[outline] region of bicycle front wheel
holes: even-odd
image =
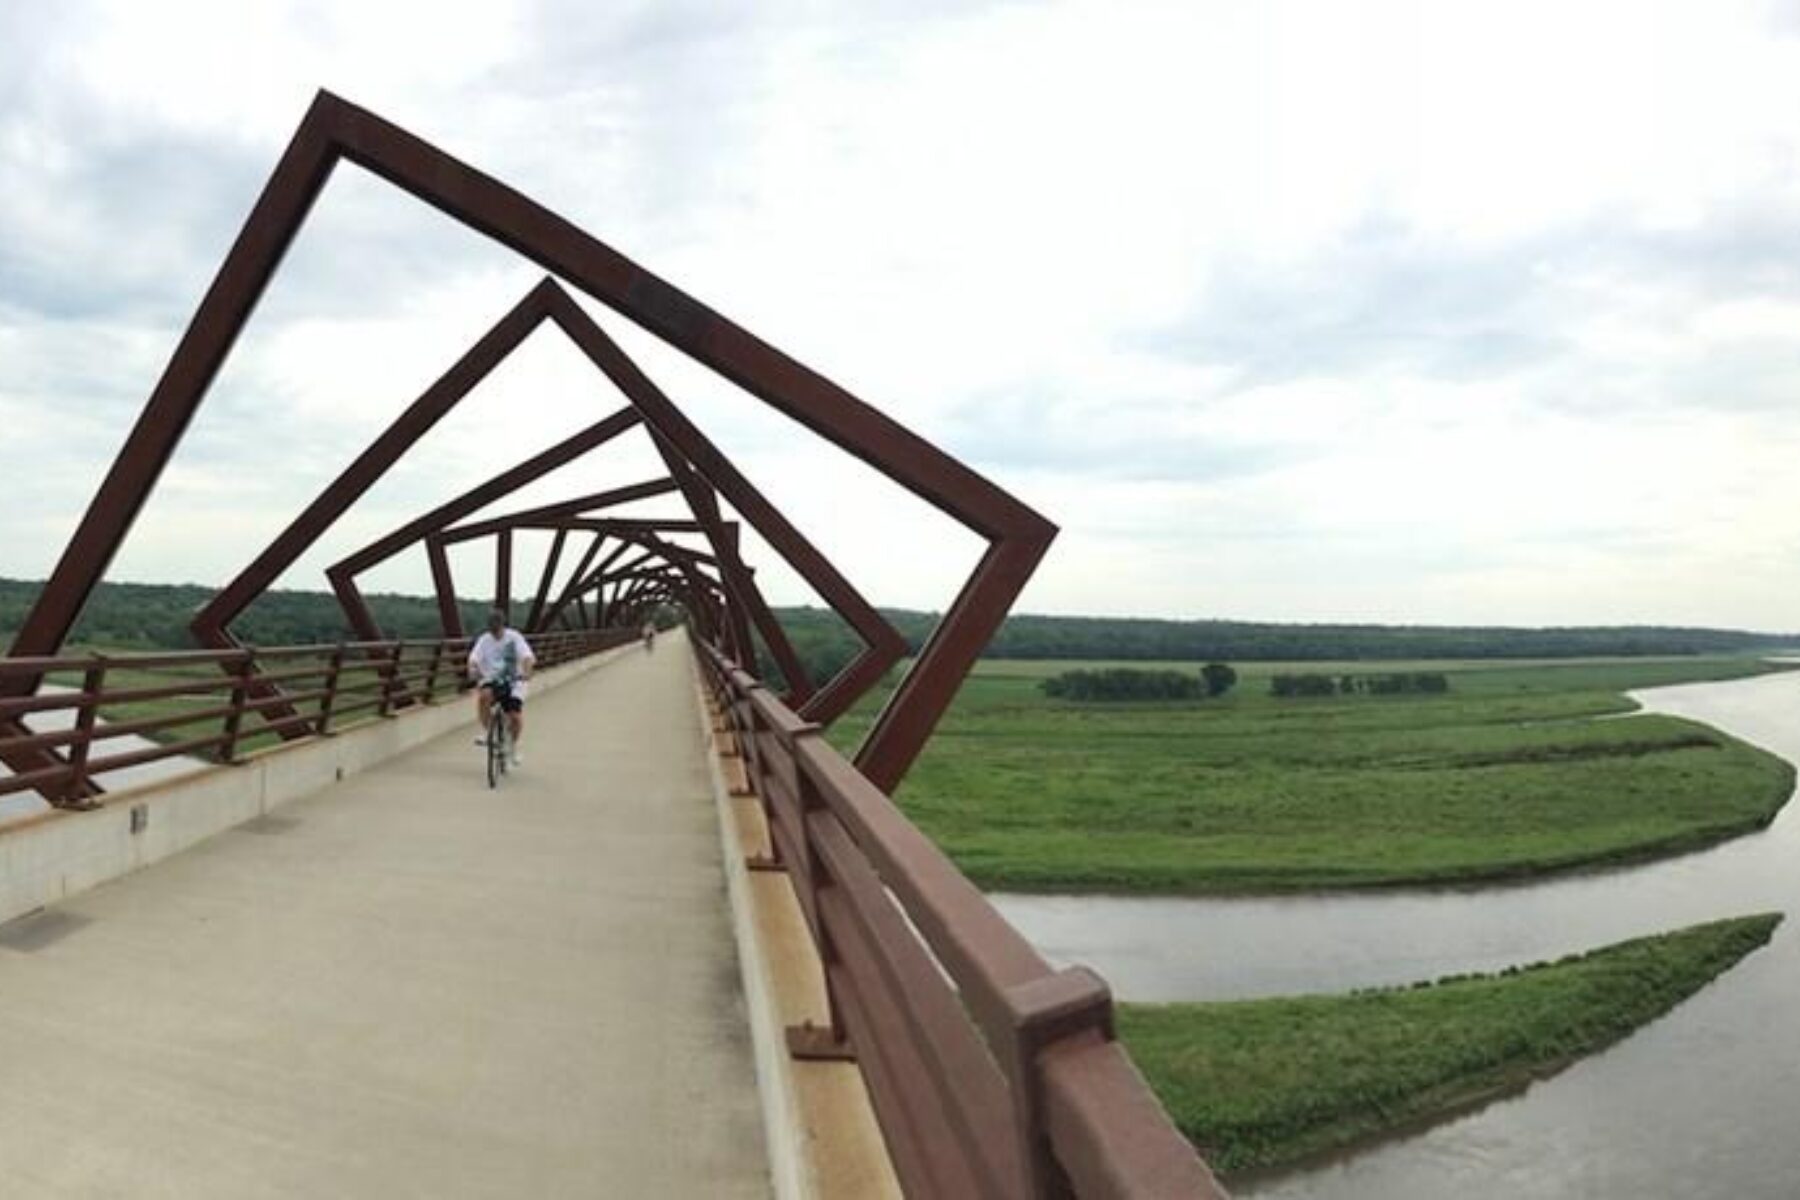
[[[504,714],[496,703],[495,711],[490,719],[487,735],[487,751],[486,770],[489,789],[497,787],[499,777],[505,771],[506,737],[506,726]]]

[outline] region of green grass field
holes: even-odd
[[[1239,664],[1239,685],[1223,699],[1171,704],[1076,704],[1043,697],[1037,683],[1072,663],[982,662],[898,795],[903,807],[979,884],[992,889],[1164,892],[1240,892],[1464,881],[1519,876],[1693,849],[1766,825],[1793,788],[1792,770],[1778,759],[1693,722],[1630,713],[1626,689],[1686,681],[1743,677],[1773,669],[1756,660],[1683,658],[1530,662]],[[1267,693],[1270,675],[1292,671],[1377,673],[1426,669],[1450,673],[1449,695],[1275,699]],[[852,748],[866,726],[873,704],[837,723],[832,740]]]
[[[1615,945],[1553,964],[1405,989],[1224,1003],[1120,1006],[1119,1033],[1177,1124],[1220,1172],[1287,1162],[1516,1089],[1620,1038],[1665,1012],[1769,939],[1781,917],[1766,915],[1713,923]]]

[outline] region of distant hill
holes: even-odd
[[[1696,628],[1647,626],[1530,628],[1268,623],[1026,615],[1011,616],[986,651],[990,657],[1023,659],[1237,661],[1391,660],[1433,658],[1542,658],[1750,653],[1800,646],[1800,635]],[[215,593],[204,585],[101,584],[75,631],[75,641],[119,647],[187,648],[187,619]],[[248,642],[265,645],[327,642],[350,636],[333,597],[327,592],[272,591],[255,604],[233,627]],[[858,645],[848,629],[828,610],[795,606],[776,611],[813,671],[825,674],[852,656]],[[436,635],[436,603],[428,597],[376,594],[367,597],[383,629],[404,638]],[[0,636],[9,638],[41,589],[41,582],[0,579]],[[887,608],[884,612],[917,651],[937,620],[938,614]],[[478,627],[487,607],[485,600],[460,600],[466,626]]]
[[[1638,626],[1535,628],[1262,623],[1235,621],[1043,616],[1023,614],[1010,617],[985,651],[988,657],[1023,659],[1223,661],[1284,661],[1611,657],[1753,653],[1800,646],[1800,634],[1777,634],[1698,628]],[[776,612],[814,672],[851,658],[858,645],[850,631],[828,609],[784,608]],[[915,652],[938,619],[938,614],[884,608],[883,614],[905,635]]]

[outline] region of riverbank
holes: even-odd
[[[1552,963],[1407,988],[1223,1003],[1120,1006],[1119,1034],[1176,1121],[1216,1168],[1227,1173],[1289,1162],[1516,1090],[1620,1038],[1666,1012],[1770,939],[1782,917],[1768,914],[1715,922],[1617,944]]]
[[[1179,704],[1074,704],[1044,697],[1038,685],[1061,664],[981,663],[898,796],[903,807],[984,888],[1007,891],[1234,894],[1490,881],[1629,862],[1708,846],[1767,825],[1792,791],[1794,770],[1783,761],[1705,726],[1669,717],[1633,714],[1626,690],[1699,680],[1744,678],[1781,668],[1737,658],[1501,664],[1490,661],[1378,665],[1443,671],[1451,687],[1444,696],[1271,697],[1269,679],[1294,667],[1280,664],[1242,665],[1238,687],[1224,698]],[[853,744],[867,715],[858,713],[833,730],[834,739]],[[1371,670],[1371,664],[1308,664],[1313,671]]]

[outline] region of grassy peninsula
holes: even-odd
[[[1068,662],[982,661],[898,795],[903,808],[980,884],[991,889],[1219,893],[1478,881],[1635,860],[1701,847],[1767,825],[1793,789],[1791,766],[1702,724],[1634,712],[1625,690],[1679,682],[1741,678],[1777,669],[1755,658],[1686,658],[1516,662],[1492,661],[1382,663],[1378,669],[1443,671],[1449,690],[1435,695],[1271,696],[1270,680],[1293,666],[1273,663],[1236,664],[1241,679],[1225,696],[1173,703],[1076,703],[1049,698],[1038,686]],[[833,740],[853,747],[873,705],[835,726]],[[1367,671],[1371,663],[1308,664],[1306,671]]]
[[[1523,1087],[1622,1037],[1670,1009],[1769,940],[1782,917],[1770,914],[1721,921],[1617,944],[1557,962],[1401,989],[1223,1003],[1120,1006],[1119,1034],[1178,1125],[1215,1167],[1225,1173],[1288,1162]]]

